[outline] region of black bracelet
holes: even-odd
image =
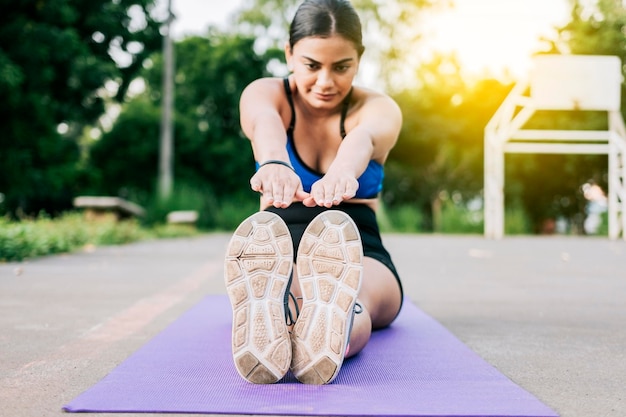
[[[289,168],[290,169],[295,172],[295,169],[288,163],[284,161],[280,160],[268,160],[259,165],[259,169],[265,165],[274,164],[282,165]]]

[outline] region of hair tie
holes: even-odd
[[[282,165],[289,168],[290,169],[294,172],[295,172],[295,170],[291,165],[290,163],[280,160],[268,160],[258,165],[260,166],[257,168],[259,169],[264,166],[267,165],[273,164]]]

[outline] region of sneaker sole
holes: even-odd
[[[293,265],[293,249],[291,235],[286,225],[278,215],[268,212],[259,212],[244,220],[236,230],[228,245],[225,261],[225,282],[233,313],[232,340],[232,349],[235,365],[240,375],[250,382],[258,384],[274,383],[281,379],[289,369],[291,358],[290,339],[285,319],[284,298],[288,287]]]
[[[362,247],[360,235],[356,226],[350,217],[341,211],[330,210],[318,215],[309,225],[305,231],[298,249],[297,264],[298,276],[303,297],[303,304],[292,334],[292,359],[291,370],[300,382],[319,385],[331,383],[337,375],[342,365],[349,338],[355,305],[362,279]]]

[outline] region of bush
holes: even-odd
[[[153,227],[159,227],[165,223],[167,215],[170,211],[185,210],[197,211],[199,215],[197,227],[202,230],[234,230],[239,224],[244,219],[259,209],[259,197],[250,191],[238,196],[232,196],[227,199],[219,199],[209,187],[198,187],[182,184],[176,186],[168,200],[162,201],[155,197],[147,206],[144,224]]]
[[[174,225],[162,226],[152,229],[143,228],[136,220],[116,221],[114,217],[106,217],[99,221],[86,222],[82,214],[72,212],[55,219],[51,219],[42,215],[35,219],[26,219],[19,221],[10,221],[6,218],[0,218],[0,261],[19,261],[29,258],[74,251],[86,245],[113,245],[129,243],[140,240],[159,237],[169,237],[190,236],[198,233],[194,228]]]
[[[396,233],[417,233],[422,232],[421,227],[423,223],[423,214],[418,209],[411,205],[407,205],[391,208],[383,208],[381,204],[381,208],[377,215],[379,222],[381,232]]]
[[[484,234],[484,215],[482,207],[475,207],[469,208],[467,204],[460,204],[449,200],[444,203],[442,208],[440,232],[448,234]],[[422,227],[424,215],[415,207],[410,204],[392,208],[381,207],[378,216],[381,232],[394,233],[425,233]],[[506,209],[505,218],[505,235],[532,234],[531,222],[521,206],[514,206]]]
[[[483,214],[483,210],[470,210],[465,204],[457,204],[449,200],[444,202],[442,209],[441,222],[441,233],[456,234],[482,234],[484,229]]]
[[[516,235],[533,234],[533,229],[532,222],[524,210],[520,205],[514,205],[510,208],[505,208],[504,231],[505,235]]]
[[[82,213],[69,212],[53,220],[44,214],[34,219],[24,219],[17,221],[12,221],[7,218],[0,217],[0,262],[13,261],[20,261],[24,259],[74,251],[88,245],[113,245],[124,244],[146,239],[157,238],[189,237],[199,234],[199,230],[234,230],[242,220],[259,209],[258,197],[252,193],[247,193],[240,198],[232,198],[226,201],[219,201],[210,191],[184,186],[178,186],[168,201],[160,202],[156,199],[148,206],[146,218],[141,222],[134,220],[117,221],[113,215],[94,221],[86,222]],[[167,213],[176,210],[195,210],[199,212],[199,220],[197,226],[174,224],[165,224]]]
[[[0,219],[0,261],[20,260],[27,258],[71,251],[85,243],[88,239],[88,231],[83,227],[72,227],[77,223],[75,219],[69,217],[61,224],[42,215],[37,221],[25,220],[17,222],[11,222],[5,218]]]

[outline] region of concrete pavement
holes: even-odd
[[[611,242],[605,238],[535,237],[508,237],[500,241],[487,240],[479,236],[385,235],[384,240],[403,278],[406,295],[492,365],[565,417],[626,417],[626,241]],[[222,259],[229,234],[213,234],[191,239],[170,239],[113,247],[94,248],[79,253],[37,259],[26,262],[0,264],[0,416],[27,417],[57,416],[64,414],[61,407],[95,383],[206,295],[224,293]]]

